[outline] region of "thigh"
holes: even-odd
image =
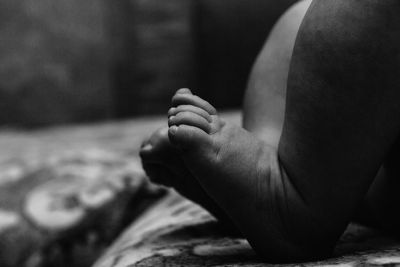
[[[314,0],[305,16],[297,36],[288,78],[287,95],[284,124],[279,146],[279,158],[292,183],[309,207],[321,218],[321,229],[336,228],[331,232],[339,234],[344,228],[367,192],[376,174],[393,146],[400,130],[400,121],[394,119],[400,117],[400,63],[399,59],[400,51],[400,3],[396,0],[381,1],[377,0]]]
[[[297,3],[287,10],[277,22],[266,41],[254,64],[250,77],[244,103],[243,122],[243,126],[248,130],[271,145],[277,146],[282,129],[284,115],[286,96],[286,86],[290,63],[293,49],[298,30],[302,20],[312,0],[305,0]]]

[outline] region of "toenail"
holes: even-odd
[[[142,146],[142,150],[150,150],[154,147],[150,144],[146,144],[143,148]]]
[[[170,116],[168,120],[171,122],[175,117],[173,114],[172,116]]]

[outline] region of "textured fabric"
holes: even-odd
[[[164,190],[149,184],[140,166],[137,155],[141,140],[150,133],[165,123],[165,117],[138,119],[126,122],[87,126],[67,127],[31,132],[1,131],[0,139],[0,267],[87,267],[97,260],[95,267],[162,266],[269,266],[260,261],[245,240],[227,234],[205,210],[173,193],[164,196]],[[322,262],[305,264],[305,266],[400,266],[400,242],[375,230],[352,224],[337,245],[334,257]],[[238,123],[240,119],[237,114],[223,114],[230,121]]]
[[[108,251],[93,267],[162,266],[270,266],[259,259],[249,245],[247,241],[241,238],[231,236],[222,229],[214,219],[203,209],[171,192],[171,194],[161,201],[124,232]],[[352,223],[348,228],[337,245],[334,256],[326,261],[305,263],[301,266],[400,266],[400,242],[381,234],[377,231]],[[285,266],[300,266],[294,264]]]
[[[136,154],[142,135],[135,136],[132,132],[141,133],[133,124],[111,124],[98,126],[61,128],[29,133],[3,131],[0,136],[0,267],[86,267],[91,265],[115,238],[125,226],[131,222],[144,208],[162,194],[162,190],[150,185],[143,172]]]
[[[237,237],[233,237],[226,233],[211,216],[205,210],[172,192],[167,196],[158,202],[126,229],[101,258],[97,262],[93,267],[170,266],[270,266],[259,259],[245,240]],[[308,263],[301,266],[400,266],[400,241],[389,235],[385,235],[376,230],[352,223],[338,243],[332,258],[325,261]],[[222,114],[225,119],[237,124],[240,122],[239,114]],[[145,127],[154,128],[149,124],[142,122]],[[290,266],[298,266],[300,265],[286,265]]]

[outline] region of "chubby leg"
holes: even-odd
[[[278,150],[245,130],[223,122],[209,104],[188,92],[174,96],[173,105],[190,105],[204,110],[211,116],[211,120],[195,112],[170,117],[169,139],[180,151],[187,167],[209,195],[226,211],[253,246],[261,255],[271,260],[285,261],[304,260],[328,255],[361,201],[398,135],[400,122],[389,120],[400,115],[400,93],[398,89],[400,73],[398,58],[399,48],[400,22],[397,15],[400,10],[398,1],[319,0],[312,3],[300,29],[293,54],[288,80],[286,109],[284,126]]]
[[[244,104],[243,121],[243,127],[270,145],[277,147],[282,131],[286,99],[286,86],[294,44],[301,22],[311,3],[311,0],[304,0],[293,6],[280,20],[274,28],[255,64],[251,75]],[[358,211],[355,220],[386,230],[399,233],[400,216],[396,213],[398,206],[393,203],[400,203],[398,192],[400,185],[400,170],[397,166],[400,161],[400,141],[399,139],[385,160]]]
[[[400,21],[397,15],[400,10],[399,1],[370,1],[314,1],[301,27],[295,47],[288,82],[287,107],[285,117],[285,123],[279,148],[279,154],[281,162],[297,189],[314,210],[325,218],[322,223],[332,229],[337,228],[329,220],[338,226],[351,217],[378,171],[398,137],[400,120],[392,120],[399,115],[400,110],[399,105],[400,93],[397,89],[400,83],[399,77],[400,71],[399,65]],[[381,171],[378,181],[383,177]]]

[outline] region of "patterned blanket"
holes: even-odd
[[[0,135],[0,267],[87,267],[94,263],[93,267],[164,266],[270,266],[258,258],[244,238],[229,235],[206,211],[175,193],[149,183],[141,167],[137,154],[140,143],[144,136],[162,125],[163,118],[146,118],[131,121],[99,125],[68,127],[25,133],[3,130]],[[321,262],[304,263],[300,266],[400,266],[400,242],[389,236],[363,226],[351,224],[338,244],[333,257]],[[239,122],[239,114],[225,114],[228,120]]]
[[[204,210],[198,206],[184,199],[172,191],[156,205],[150,209],[125,231],[107,252],[93,267],[162,266],[249,266],[253,267],[260,266],[277,266],[270,264],[264,263],[253,251],[246,240],[239,237],[231,236]],[[400,266],[400,242],[374,230],[357,224],[351,224],[338,243],[333,257],[324,261],[300,264],[288,264],[280,266],[335,266],[339,267],[346,266]]]
[[[25,133],[10,131],[3,131],[0,136],[0,267],[45,267],[60,266],[87,267],[93,263],[125,227],[129,224],[148,206],[162,195],[164,190],[149,183],[140,165],[137,155],[137,148],[144,133],[137,130],[136,123],[121,123],[115,124],[61,128],[37,132]]]

